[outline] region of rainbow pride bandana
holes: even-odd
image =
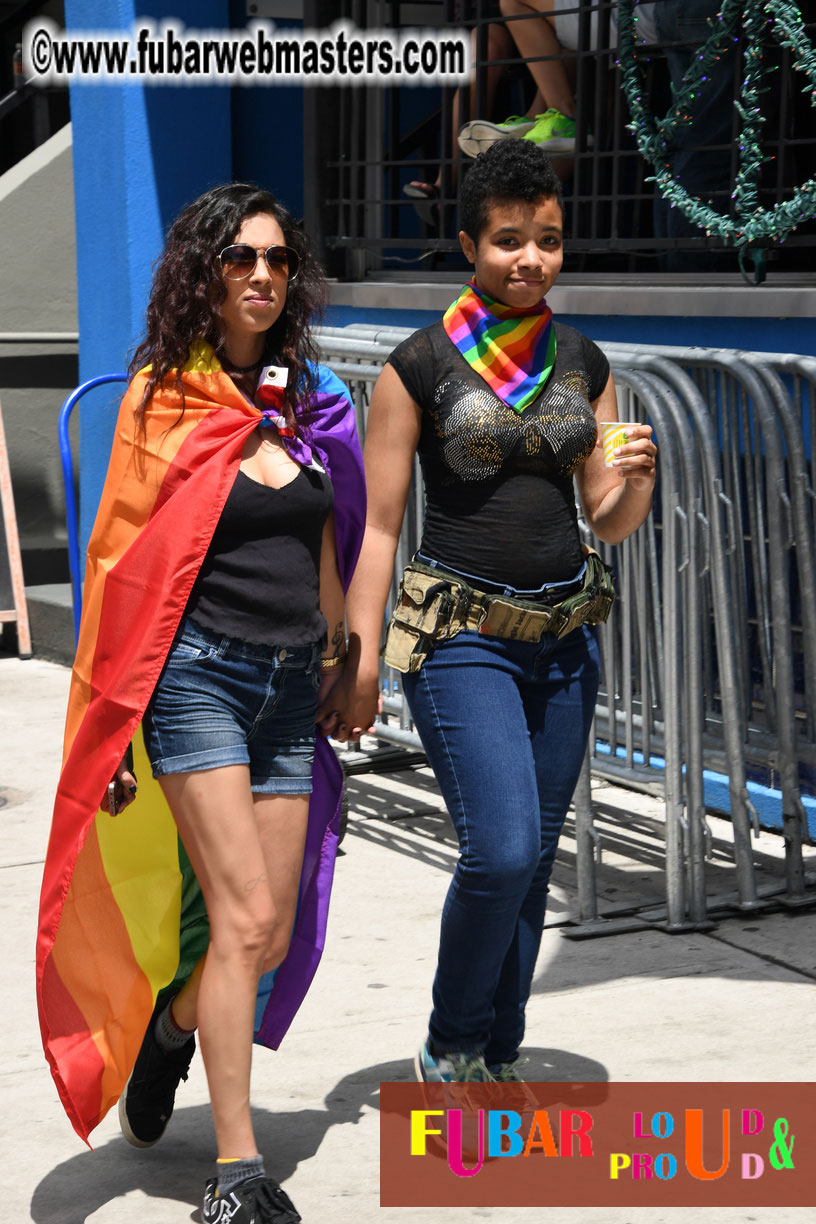
[[[552,312],[543,299],[535,308],[513,308],[493,299],[483,292],[471,280],[443,316],[443,325],[447,335],[474,371],[485,380],[497,397],[517,412],[521,412],[538,396],[551,374],[556,360],[556,342]]]

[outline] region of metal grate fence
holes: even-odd
[[[463,267],[454,225],[457,187],[470,162],[457,145],[457,133],[473,118],[498,120],[540,105],[533,73],[546,68],[565,77],[575,94],[575,151],[555,161],[566,188],[567,271],[627,273],[738,271],[735,253],[661,202],[633,136],[618,63],[618,6],[615,0],[548,0],[534,10],[514,0],[415,0],[411,3],[344,0],[330,11],[369,28],[417,26],[471,31],[475,66],[470,87],[416,88],[381,80],[353,89],[312,91],[307,100],[307,229],[319,238],[332,273],[355,281],[368,275],[422,270],[423,278]],[[667,155],[684,186],[728,216],[741,146],[739,104],[746,49],[743,37],[721,58],[700,94],[698,121],[681,133]],[[756,204],[766,208],[789,199],[795,189],[816,173],[816,115],[803,73],[794,70],[791,53],[768,35],[762,50],[772,84],[762,98],[762,168]],[[635,5],[644,93],[655,116],[665,115],[707,28],[705,15],[696,20],[678,0]],[[770,269],[778,273],[797,274],[816,268],[816,223],[809,219],[781,246],[766,242]],[[544,23],[568,44],[526,59],[516,44],[529,42],[520,34]],[[801,20],[812,45],[816,38],[816,0],[802,0]],[[432,201],[413,201],[404,192],[413,180],[439,188]],[[700,0],[691,10],[717,14],[716,0]],[[318,21],[325,5],[314,0],[307,8]]]

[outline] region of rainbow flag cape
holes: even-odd
[[[543,299],[534,308],[513,308],[491,298],[472,281],[464,286],[459,296],[450,306],[443,317],[443,326],[449,338],[475,372],[486,382],[497,397],[517,412],[523,411],[540,393],[553,370],[556,357],[556,340],[552,312]]]
[[[263,415],[238,392],[207,344],[196,345],[182,375],[186,410],[176,389],[161,390],[152,400],[142,430],[133,418],[144,387],[144,374],[136,375],[121,405],[106,482],[88,551],[82,622],[70,693],[62,768],[43,876],[37,949],[37,996],[44,1049],[65,1110],[78,1133],[85,1141],[120,1095],[133,1066],[158,992],[184,980],[209,943],[207,913],[172,819],[145,757],[139,726],[240,463],[244,443]],[[329,744],[318,737],[307,838],[295,929],[288,955],[277,971],[261,980],[256,1013],[255,1041],[277,1049],[309,986],[322,952],[339,826],[342,771]],[[365,491],[353,407],[340,380],[320,366],[317,391],[302,418],[308,441],[333,479],[339,567],[344,586],[350,581],[365,526]],[[133,741],[139,796],[117,819],[98,810],[108,783],[129,742]]]

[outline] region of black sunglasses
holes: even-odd
[[[270,274],[278,272],[284,273],[290,282],[296,278],[300,265],[300,260],[296,251],[287,246],[273,245],[265,249],[256,249],[245,243],[235,243],[223,249],[218,256],[224,278],[235,280],[240,280],[249,277],[255,269],[258,258],[263,256]]]

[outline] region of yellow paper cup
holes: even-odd
[[[632,430],[637,426],[637,422],[598,422],[602,438],[604,462],[605,466],[612,467],[615,449],[627,443],[630,439]]]

